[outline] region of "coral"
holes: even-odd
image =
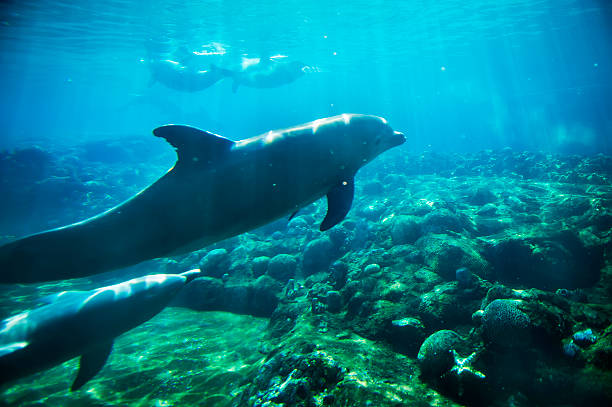
[[[452,352],[461,344],[462,338],[455,332],[451,330],[440,330],[427,337],[419,349],[417,358],[421,371],[424,376],[438,377],[449,371],[455,365],[455,359]]]
[[[521,301],[520,300],[496,299],[486,307],[482,316],[483,334],[488,341],[494,345],[507,348],[520,347],[527,347],[531,342],[531,321],[528,315],[519,309],[518,305]]]
[[[261,406],[286,405],[317,405],[315,398],[333,400],[333,396],[328,393],[342,380],[346,373],[346,369],[342,367],[331,357],[324,352],[313,350],[308,353],[297,353],[285,351],[279,352],[263,364],[259,370],[255,382],[242,395],[242,405]],[[306,346],[302,351],[309,351]]]

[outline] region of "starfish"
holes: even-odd
[[[469,356],[464,358],[459,355],[455,350],[451,350],[455,361],[454,365],[451,369],[450,372],[460,377],[463,375],[467,374],[480,379],[484,379],[486,376],[481,372],[475,369],[472,364],[479,356],[480,352],[474,352]]]

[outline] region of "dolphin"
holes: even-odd
[[[224,78],[233,75],[230,71],[210,63],[210,69],[199,69],[191,68],[179,62],[168,59],[164,60],[152,60],[148,63],[152,74],[151,83],[159,82],[168,87],[175,90],[187,92],[195,92],[203,90],[213,85]]]
[[[328,211],[319,229],[325,231],[344,219],[352,204],[354,189],[354,177],[358,169],[386,150],[404,143],[404,135],[394,131],[383,118],[369,115],[345,114],[318,120],[287,129],[271,131],[261,135],[235,142],[217,135],[184,125],[167,125],[155,129],[153,134],[167,140],[177,151],[178,160],[170,171],[151,185],[125,202],[101,214],[74,224],[25,237],[0,247],[0,283],[23,283],[82,277],[131,265],[150,259],[186,253],[264,225],[283,216],[289,215],[327,195]]]
[[[240,85],[256,88],[269,88],[278,87],[293,82],[305,74],[306,65],[298,61],[285,62],[272,57],[267,59],[261,59],[255,63],[249,64],[243,69],[232,74],[234,81],[231,89],[235,93]]]
[[[77,390],[97,374],[103,367],[112,349],[113,342],[116,337],[150,319],[164,309],[182,287],[198,276],[200,270],[196,269],[180,274],[159,274],[146,276],[89,291],[64,291],[45,299],[49,304],[14,316],[0,322],[0,385],[47,369],[81,355],[78,373],[70,389]]]

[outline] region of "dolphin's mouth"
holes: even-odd
[[[404,143],[405,143],[406,139],[403,133],[396,131],[394,131],[392,138],[394,147],[395,146],[398,146]]]

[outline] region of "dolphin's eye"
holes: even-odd
[[[380,135],[376,137],[375,141],[375,145],[379,145],[381,141],[382,137]]]

